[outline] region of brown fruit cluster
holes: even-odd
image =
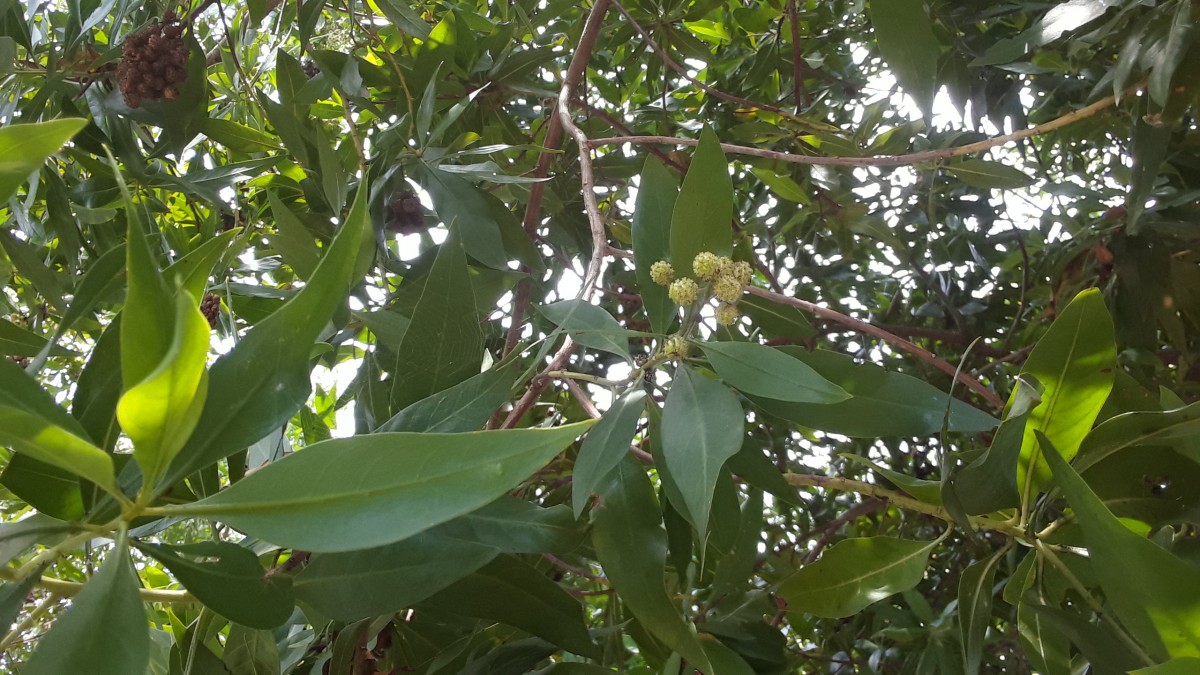
[[[394,193],[390,199],[388,205],[389,211],[386,225],[388,229],[404,234],[415,234],[428,229],[424,216],[424,209],[418,196],[410,190],[401,190]]]
[[[217,294],[207,293],[203,297],[199,307],[201,312],[207,320],[211,328],[216,328],[220,310],[220,298]]]
[[[141,31],[128,36],[124,41],[122,58],[117,70],[118,82],[126,104],[131,108],[139,108],[142,102],[164,99],[173,100],[179,96],[179,86],[187,77],[188,48],[182,37],[183,27],[173,12],[167,11],[160,22],[152,23]]]

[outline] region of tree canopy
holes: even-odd
[[[1200,85],[1199,6],[1188,0],[1072,0],[1054,3],[924,0],[438,0],[40,0],[0,0],[0,345],[1,667],[23,675],[642,673],[1182,674],[1200,672],[1200,143],[1195,114]]]

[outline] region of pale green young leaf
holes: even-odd
[[[37,415],[20,408],[0,403],[0,445],[10,447],[15,451],[87,479],[113,494],[119,494],[115,481],[113,460],[110,455],[83,438]]]
[[[5,202],[19,186],[51,156],[58,152],[68,141],[86,126],[88,120],[80,118],[68,118],[35,123],[11,124],[0,129],[0,202]]]

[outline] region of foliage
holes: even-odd
[[[1004,3],[907,0],[723,2],[300,0],[0,3],[0,268],[5,278],[0,325],[0,559],[0,654],[5,672],[138,674],[595,673],[1194,673],[1200,656],[1200,385],[1200,300],[1197,4],[1185,0]]]

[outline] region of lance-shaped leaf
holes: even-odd
[[[707,251],[720,255],[730,255],[732,248],[733,188],[727,159],[722,152],[717,134],[707,125],[701,134],[699,143],[693,156],[672,213],[670,242],[671,260],[678,276],[693,277],[692,263],[698,252]]]
[[[571,551],[579,545],[585,534],[582,525],[576,522],[568,507],[561,505],[542,507],[516,497],[507,495],[481,508],[433,528],[428,533],[449,539],[486,545],[507,553],[548,553],[563,554]]]
[[[570,299],[539,307],[539,312],[566,332],[577,342],[583,345],[629,358],[628,338],[640,333],[623,328],[606,310],[579,299]]]
[[[824,404],[836,403],[849,399],[851,395],[839,386],[827,380],[805,363],[777,349],[756,343],[727,341],[729,342],[703,342],[701,346],[715,370],[726,383],[745,393],[783,401]]]
[[[111,493],[119,494],[114,478],[114,464],[110,455],[83,438],[25,410],[8,405],[0,404],[0,445],[8,446],[17,452],[90,480]]]
[[[942,501],[940,482],[920,479],[889,469],[863,457],[849,453],[840,453],[840,456],[853,462],[872,469],[895,484],[905,492],[919,500],[930,504],[941,505]]]
[[[676,605],[667,594],[664,578],[667,544],[658,506],[648,478],[643,470],[632,458],[625,457],[615,472],[610,473],[608,483],[602,493],[601,505],[594,513],[593,546],[607,577],[623,602],[646,630],[705,673],[711,672],[706,654]]]
[[[499,366],[474,376],[454,386],[431,395],[406,407],[380,426],[375,432],[398,432],[402,431],[451,433],[479,430],[496,410],[505,402],[518,374],[516,368]]]
[[[399,409],[461,382],[479,373],[483,352],[482,335],[477,315],[469,268],[456,225],[439,250],[411,317],[411,321],[397,350],[397,360],[393,376],[392,401]]]
[[[885,537],[850,538],[833,545],[815,562],[802,568],[783,582],[777,594],[788,602],[788,612],[804,613],[827,618],[839,618],[853,615],[866,607],[895,593],[915,587],[923,577],[930,553],[940,540],[921,542]]]
[[[636,431],[638,422],[645,410],[645,393],[640,389],[633,389],[617,400],[603,416],[600,421],[587,435],[574,464],[572,484],[572,501],[575,517],[579,517],[587,503],[588,499],[611,470],[615,468],[628,451]]]
[[[176,293],[174,312],[174,338],[158,366],[141,380],[127,389],[117,405],[117,419],[134,444],[134,458],[139,463],[147,483],[153,483],[183,447],[198,422],[207,392],[206,360],[209,344],[209,324],[189,293]]]
[[[1200,657],[1200,591],[1200,569],[1187,563],[1148,539],[1131,531],[1107,509],[1099,498],[1057,451],[1050,438],[1038,431],[1037,440],[1058,484],[1082,527],[1093,569],[1108,601],[1112,604],[1120,621],[1155,659]]]
[[[144,606],[139,596],[137,578],[133,571],[125,545],[122,541],[109,553],[105,562],[74,599],[70,608],[55,621],[50,631],[40,640],[34,653],[22,670],[23,675],[60,675],[64,673],[86,673],[98,675],[126,675],[145,672],[149,658],[149,630]]]
[[[88,120],[79,118],[52,120],[39,123],[9,125],[0,129],[0,193],[0,202],[6,202],[15,190],[51,156],[58,152],[72,137],[86,126]]]
[[[744,431],[744,412],[736,395],[725,385],[681,365],[671,386],[664,408],[662,422],[662,442],[665,470],[678,488],[683,501],[684,515],[698,532],[706,531],[715,486],[723,464],[741,448]]]
[[[1112,388],[1116,358],[1116,347],[1112,320],[1097,289],[1090,289],[1079,294],[1061,313],[1032,351],[1021,372],[1034,377],[1043,387],[1041,401],[1030,413],[1023,438],[1017,477],[1018,487],[1023,493],[1030,480],[1040,489],[1050,478],[1049,468],[1041,457],[1035,435],[1039,430],[1047,436],[1068,460],[1074,457]],[[1009,403],[1012,408],[1021,392],[1018,387],[1013,393]]]
[[[1132,671],[1130,671],[1130,675],[1192,675],[1200,671],[1200,658],[1188,658],[1171,659],[1173,660],[1161,664]]]
[[[1190,405],[1166,412],[1131,412],[1115,416],[1098,425],[1083,440],[1075,464],[1076,470],[1081,473],[1110,456],[1130,447],[1159,445],[1172,447],[1177,451],[1200,462],[1200,402]]]
[[[385,546],[347,552],[316,555],[295,579],[294,587],[297,598],[330,618],[347,621],[394,612],[419,602],[483,566],[499,553],[491,546],[444,537],[431,532],[424,532]]]
[[[231,675],[280,675],[280,656],[272,631],[251,629],[234,623],[230,628],[222,658],[222,662]]]
[[[219,493],[195,503],[161,508],[166,515],[211,517],[278,545],[318,552],[338,552],[378,546],[397,541],[484,506],[509,491],[549,461],[591,425],[591,421],[553,428],[489,431],[458,434],[386,433],[322,441],[270,464]]]
[[[189,474],[259,440],[291,418],[305,402],[310,391],[309,360],[314,342],[345,299],[355,275],[355,266],[363,236],[371,227],[364,190],[360,190],[337,236],[303,289],[278,310],[260,322],[242,338],[232,350],[217,360],[210,371],[209,395],[196,428],[159,485],[169,485]]]
[[[429,604],[458,614],[505,623],[547,640],[574,653],[594,658],[601,657],[601,651],[588,635],[580,603],[545,575],[518,558],[502,556],[440,591],[429,600]]]
[[[932,29],[932,25],[922,0],[888,0],[869,3],[869,16],[880,52],[900,84],[926,116],[930,115],[937,83],[939,45]]]
[[[669,329],[676,313],[676,307],[670,299],[666,288],[653,282],[650,275],[650,268],[657,261],[670,259],[670,244],[672,212],[678,195],[679,182],[674,173],[669,170],[654,155],[648,155],[641,175],[632,222],[633,251],[639,292],[643,302],[643,306],[653,331],[665,334]]]
[[[1041,400],[1041,386],[1031,376],[1017,377],[1017,388],[1014,394],[1014,403],[1009,407],[1006,418],[1001,424],[994,435],[991,443],[983,454],[953,476],[947,488],[953,491],[965,513],[969,515],[981,515],[1007,508],[1014,508],[1020,506],[1020,494],[1017,487],[1017,465],[1030,412]]]
[[[195,596],[206,606],[221,615],[237,623],[254,628],[273,628],[285,622],[291,614],[294,606],[289,580],[282,576],[268,576],[253,553],[248,549],[232,543],[211,541],[181,546],[151,545],[138,545],[139,550],[161,563]]]
[[[1007,551],[1003,549],[985,559],[975,562],[962,572],[958,589],[960,641],[966,675],[975,675],[979,672],[985,635],[992,613],[995,574]]]

